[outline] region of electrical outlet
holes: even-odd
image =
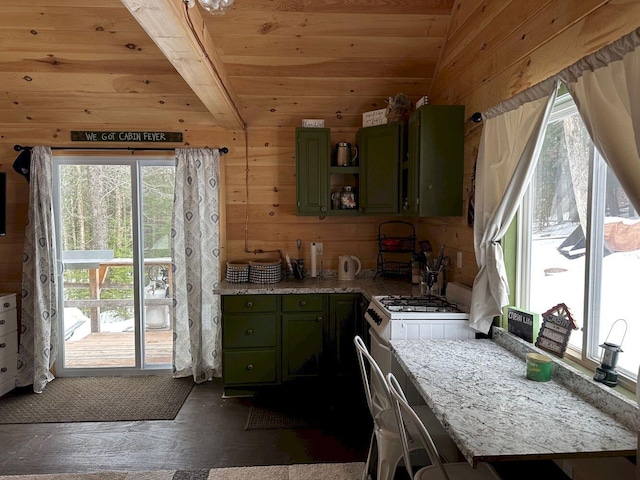
[[[321,243],[316,243],[315,246],[316,250],[316,254],[319,255],[323,255],[323,244]]]
[[[457,268],[462,268],[462,252],[458,251],[460,252],[457,252],[456,260],[456,264]]]

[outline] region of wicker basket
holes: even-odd
[[[236,262],[228,261],[226,265],[226,278],[227,282],[236,283],[241,283],[249,281],[249,276],[250,266],[249,262]]]
[[[282,265],[280,260],[276,261],[249,261],[249,281],[253,283],[266,284],[277,283],[281,281],[282,269]]]

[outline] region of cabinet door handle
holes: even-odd
[[[318,322],[322,322],[323,318],[322,316],[318,316],[316,320]]]
[[[246,367],[247,370],[251,370],[253,369],[253,365],[252,364],[248,364]]]
[[[11,303],[7,302],[3,304],[4,308],[7,308],[11,305],[9,304]]]
[[[253,305],[253,303],[251,301],[247,301],[249,302],[246,302],[246,306],[248,307],[252,307]]]
[[[8,368],[6,367],[2,367],[0,370],[1,373],[4,373],[8,371]]]
[[[0,325],[3,325],[7,322],[3,319],[1,320],[0,321]]]
[[[303,300],[299,302],[300,307],[301,306],[305,306],[306,305],[306,301]]]
[[[4,348],[6,347],[6,343],[0,343],[0,348]]]
[[[245,335],[251,335],[255,332],[251,329],[247,329],[245,333],[247,334]]]
[[[326,211],[326,207],[322,206],[321,208],[320,206],[320,211],[324,212]]]

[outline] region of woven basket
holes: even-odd
[[[266,284],[277,283],[281,281],[282,269],[281,261],[249,261],[249,281],[253,283]]]
[[[226,278],[227,282],[236,283],[241,283],[249,281],[249,276],[250,266],[248,262],[236,262],[228,261],[226,265]]]

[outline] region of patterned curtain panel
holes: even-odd
[[[212,292],[220,280],[219,217],[219,153],[217,149],[185,149],[176,149],[175,194],[171,236],[172,243],[174,304],[175,310],[173,363],[174,377],[193,376],[195,382],[203,382],[221,375],[221,349],[220,298]]]
[[[25,235],[22,282],[21,329],[16,387],[32,385],[34,392],[41,393],[47,385],[54,377],[50,370],[56,357],[58,330],[56,272],[57,259],[52,197],[52,156],[50,147],[39,147],[32,148],[30,179],[28,217]]]

